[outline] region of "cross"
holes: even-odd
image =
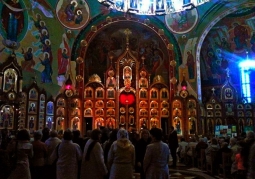
[[[215,88],[212,88],[213,94],[215,94]]]

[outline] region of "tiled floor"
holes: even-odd
[[[223,177],[217,176],[212,176],[207,172],[199,169],[195,167],[189,166],[187,166],[181,163],[177,163],[177,167],[175,168],[170,167],[169,170],[170,175],[170,179],[223,179]],[[134,174],[134,175],[133,179],[140,179],[139,174]],[[169,162],[169,165],[171,165],[171,162]]]
[[[173,179],[214,179],[216,178],[209,175],[205,172],[201,171],[199,171],[193,168],[193,170],[181,169],[178,168],[174,169],[170,169],[170,176],[171,174],[170,178]]]
[[[197,168],[189,167],[186,166],[180,163],[178,163],[176,168],[172,168],[170,167],[169,171],[170,175],[170,179],[221,179],[218,177],[213,177],[209,175],[206,171],[203,171]],[[134,179],[140,179],[139,174],[135,174]]]
[[[222,179],[222,177],[216,176],[212,176],[207,172],[194,167],[189,166],[185,166],[185,165],[181,163],[177,163],[177,167],[175,168],[171,168],[171,166],[169,170],[170,172],[170,178],[173,179]]]

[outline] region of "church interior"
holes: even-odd
[[[34,131],[47,127],[59,131],[69,128],[73,130],[80,130],[83,135],[89,130],[100,128],[124,128],[132,132],[139,132],[140,129],[157,127],[162,129],[164,134],[168,134],[170,126],[174,126],[179,136],[187,138],[193,135],[224,136],[238,136],[245,132],[254,130],[255,112],[255,0],[186,0],[182,1],[174,0],[156,0],[146,1],[130,0],[126,1],[118,0],[53,0],[29,1],[3,0],[0,4],[0,14],[1,18],[0,37],[0,129],[16,130],[27,128],[32,135]]]

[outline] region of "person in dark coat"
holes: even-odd
[[[204,140],[204,138],[200,138],[198,143],[195,148],[196,153],[198,157],[199,159],[200,157],[201,149],[205,149],[209,146],[208,145]]]
[[[104,161],[107,166],[108,157],[108,153],[113,142],[117,140],[117,137],[118,129],[114,129],[110,132],[109,137],[109,138],[103,145],[104,157]],[[103,178],[108,179],[109,179],[109,173],[110,175],[109,171],[105,177]]]
[[[50,129],[47,127],[45,127],[42,131],[43,136],[42,137],[41,141],[45,143],[45,142],[50,136]]]
[[[222,153],[230,153],[233,151],[229,148],[228,147],[228,143],[224,142],[221,144],[221,147],[218,151],[216,156],[215,163],[219,164],[217,165],[222,164]]]
[[[73,140],[72,138],[73,143],[77,143],[80,147],[83,152],[85,144],[85,143],[84,139],[80,136],[80,131],[78,130],[74,130],[73,132],[72,130],[73,136]]]
[[[79,145],[81,149],[81,151],[84,151],[85,144],[85,140],[80,136],[80,131],[78,130],[73,130],[72,133],[73,133],[73,137],[72,139],[73,143],[75,143]],[[80,178],[81,161],[81,159],[78,163],[78,178]]]
[[[144,129],[141,132],[141,137],[137,142],[135,146],[136,157],[136,161],[135,168],[136,172],[140,173],[140,177],[141,179],[145,179],[145,175],[143,169],[143,162],[146,150],[147,145],[151,143],[150,132],[148,130]]]
[[[176,167],[177,158],[176,151],[178,147],[178,139],[176,129],[175,131],[173,126],[171,126],[169,131],[170,133],[168,138],[168,142],[171,153],[171,154],[173,161],[171,166],[174,167]]]

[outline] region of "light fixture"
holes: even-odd
[[[65,89],[67,90],[71,89],[72,85],[72,81],[70,77],[70,74],[69,76],[65,83]]]
[[[65,95],[68,97],[72,97],[74,93],[72,89],[72,81],[70,77],[70,73],[69,76],[65,83]]]
[[[187,10],[191,10],[195,8],[200,5],[210,1],[211,0],[205,0],[201,2],[199,2],[196,0],[181,1],[179,0],[98,0],[98,2],[112,10],[117,11],[125,12],[133,14],[144,15],[164,15]]]

